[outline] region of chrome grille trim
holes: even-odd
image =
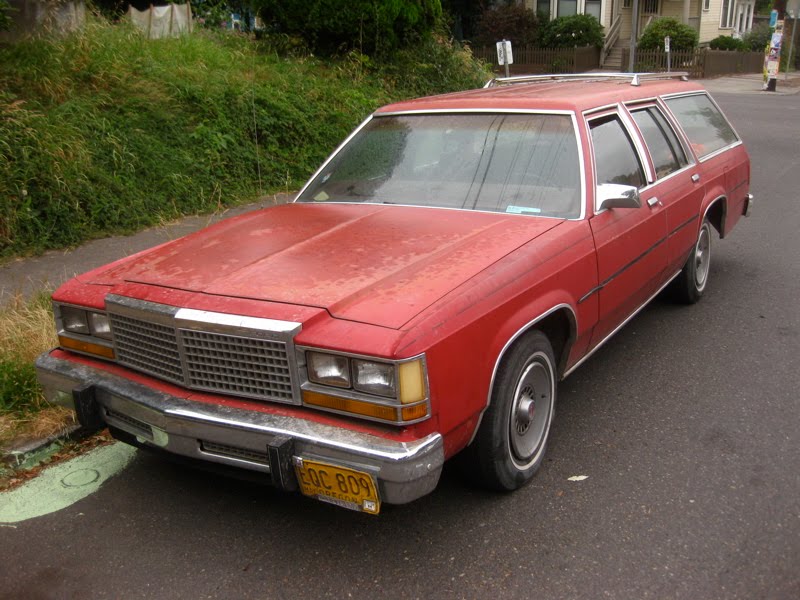
[[[121,364],[164,380],[192,389],[284,403],[301,404],[293,339],[302,326],[297,323],[179,308],[113,295],[106,297],[106,308],[110,318],[117,361]]]
[[[113,426],[116,420],[125,430],[132,431],[139,435],[143,435],[152,441],[153,437],[153,431],[150,425],[137,419],[121,413],[112,409],[106,408],[105,411],[107,420],[110,420]]]

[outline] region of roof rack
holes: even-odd
[[[577,81],[620,80],[629,80],[631,86],[639,86],[642,81],[672,79],[679,79],[683,81],[688,81],[688,72],[680,71],[681,72],[658,73],[592,73],[570,74],[524,75],[518,76],[493,78],[485,84],[484,89],[504,85],[511,85],[521,83],[526,83],[550,81]]]

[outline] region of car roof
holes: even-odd
[[[703,87],[694,82],[671,79],[644,80],[637,85],[631,85],[632,75],[625,78],[593,79],[589,75],[585,79],[571,78],[546,78],[515,82],[508,84],[499,79],[500,85],[473,90],[427,97],[394,103],[378,109],[377,114],[392,112],[453,110],[560,110],[580,113],[594,108],[670,94],[703,91]]]

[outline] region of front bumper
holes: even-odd
[[[37,376],[49,401],[75,409],[83,425],[98,427],[108,425],[135,436],[138,442],[182,456],[263,472],[266,480],[286,490],[297,489],[292,463],[295,457],[321,461],[370,473],[375,477],[382,502],[394,504],[407,503],[431,492],[437,485],[444,461],[443,441],[441,434],[432,434],[421,439],[403,442],[291,416],[252,411],[215,404],[207,404],[176,397],[148,386],[102,370],[44,353],[36,361]]]

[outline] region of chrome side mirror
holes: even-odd
[[[641,207],[641,199],[637,188],[632,186],[606,183],[597,186],[596,197],[596,204],[598,212],[606,209],[615,208],[637,208]]]

